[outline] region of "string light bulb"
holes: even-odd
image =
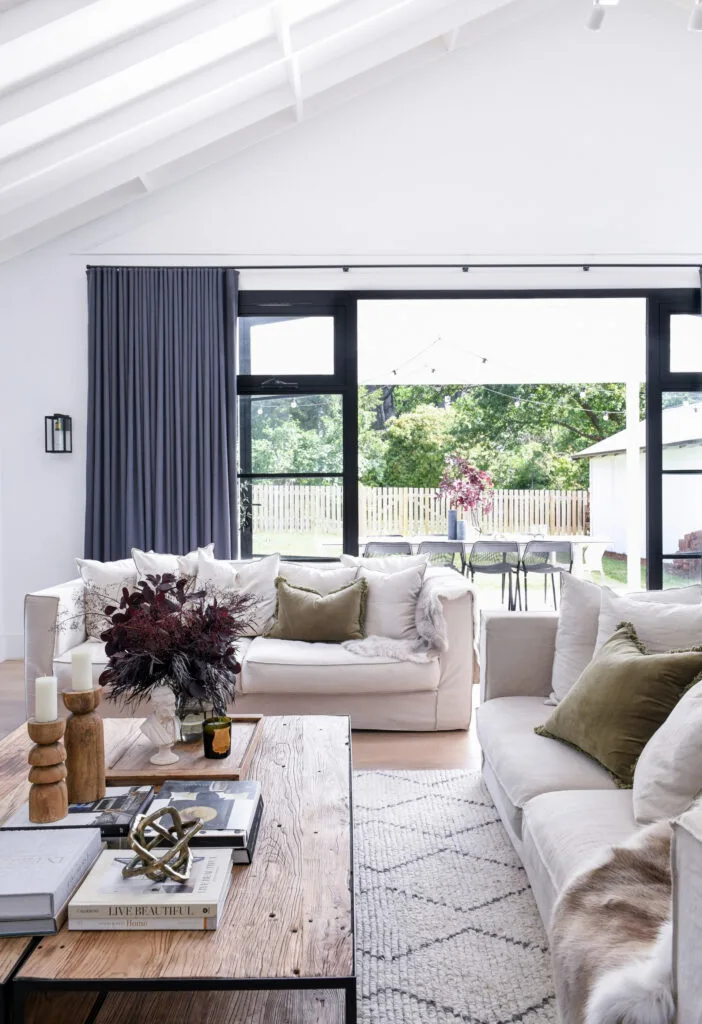
[[[520,407],[521,403],[520,399],[515,399],[514,404],[515,407]]]
[[[609,412],[604,412],[603,417],[604,420],[607,421],[609,420]]]
[[[291,402],[291,408],[296,409],[298,404],[295,398],[293,398]]]

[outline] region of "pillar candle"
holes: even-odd
[[[35,718],[37,722],[52,722],[58,719],[57,679],[54,675],[46,677],[38,677],[35,682]]]
[[[88,649],[73,649],[71,656],[72,668],[72,689],[75,691],[85,691],[93,689],[92,666],[92,652]]]

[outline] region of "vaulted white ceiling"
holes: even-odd
[[[266,137],[479,39],[482,35],[546,9],[559,0],[175,0],[0,0],[0,259],[8,259],[232,155]]]

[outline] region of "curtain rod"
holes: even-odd
[[[589,262],[566,263],[558,262],[528,263],[501,263],[471,262],[469,263],[403,263],[313,264],[241,264],[229,266],[216,266],[215,269],[229,269],[242,271],[319,270],[338,270],[344,272],[355,270],[400,269],[455,269],[467,273],[474,269],[577,269],[586,272],[596,269],[685,269],[702,271],[702,267],[699,262],[673,263],[617,263]],[[147,265],[154,269],[172,269],[174,265]],[[104,253],[106,257],[128,256],[132,255],[127,253]],[[157,256],[170,255],[165,253],[135,254],[134,255],[147,256]],[[190,257],[201,255],[196,253],[181,253],[173,255]],[[86,269],[99,268],[110,264],[87,265]],[[192,269],[209,269],[204,265],[197,265]],[[77,253],[73,255],[95,255],[86,253]]]

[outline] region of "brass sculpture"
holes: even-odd
[[[204,824],[201,819],[183,821],[177,809],[168,806],[147,815],[137,815],[129,834],[129,843],[136,855],[122,870],[123,878],[145,876],[156,882],[173,881],[183,884],[189,877],[192,865],[192,853],[189,848],[189,842]],[[164,826],[159,820],[167,815],[172,821],[171,826]]]

